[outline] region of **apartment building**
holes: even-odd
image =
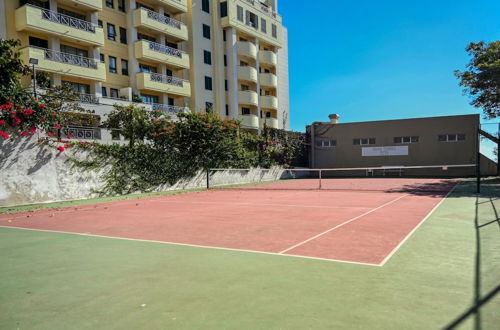
[[[69,84],[79,93],[82,102],[87,104],[102,118],[114,103],[140,102],[148,108],[162,110],[170,114],[186,111],[215,111],[222,117],[241,119],[244,127],[257,130],[265,123],[272,127],[289,128],[286,31],[281,24],[281,17],[276,14],[276,1],[263,3],[250,0],[50,0],[0,0],[0,37],[20,39],[22,44],[22,58],[27,63],[35,59],[36,71],[48,72],[52,85]]]

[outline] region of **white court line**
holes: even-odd
[[[194,201],[189,202],[180,200],[168,200],[157,199],[153,200],[145,200],[141,202],[137,201],[136,204],[159,203],[168,203],[191,204],[209,204],[232,205],[264,206],[281,206],[285,207],[308,208],[333,209],[369,209],[369,207],[355,206],[331,206],[290,204],[260,203],[252,203],[248,202],[244,203],[238,202],[230,202],[224,201],[220,202]],[[64,209],[63,210],[49,209],[34,210],[33,212],[29,212],[22,216],[1,218],[0,221],[22,219],[36,217],[37,215],[71,213],[69,212],[85,211],[89,211],[127,206],[130,203],[119,203],[121,204],[104,205],[96,207],[90,207],[74,209],[71,205],[68,210]],[[133,203],[129,205],[133,207]],[[61,208],[67,208],[66,206]]]
[[[150,243],[154,243],[170,245],[209,249],[230,251],[252,253],[284,257],[291,257],[295,258],[317,260],[333,262],[337,262],[351,264],[380,267],[380,264],[375,264],[351,261],[336,259],[331,259],[290,254],[285,255],[280,253],[251,250],[231,248],[228,248],[209,246],[181,243],[162,241],[129,238],[99,235],[84,233],[67,232],[65,231],[50,230],[27,228],[23,227],[7,226],[0,225],[0,228],[24,230],[31,231],[55,233],[83,236],[90,237],[103,238]]]
[[[289,251],[309,242],[326,234],[343,226],[361,218],[380,209],[397,201],[409,195],[404,195],[388,202],[360,215],[350,219],[327,230],[307,239],[279,252],[279,254],[283,254]]]
[[[438,204],[436,204],[430,212],[414,227],[398,245],[385,257],[379,265],[383,267],[386,263],[413,234],[433,213],[448,197],[455,189],[460,183],[461,182],[457,182],[453,187],[441,200]]]

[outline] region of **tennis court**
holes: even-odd
[[[412,233],[455,186],[458,181],[450,179],[377,178],[322,179],[323,190],[312,189],[317,183],[317,179],[290,180],[282,182],[265,183],[130,201],[125,201],[51,210],[45,210],[0,216],[2,226],[88,235],[179,244],[221,249],[230,249],[308,258],[313,258],[379,266],[383,266]]]

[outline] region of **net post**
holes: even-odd
[[[209,190],[210,188],[209,172],[211,170],[207,169],[206,170],[206,189]]]
[[[476,190],[477,194],[480,194],[480,182],[481,180],[480,163],[481,156],[480,151],[480,142],[481,136],[479,131],[478,130],[477,139],[477,145],[476,164]]]
[[[320,168],[319,173],[319,190],[323,189],[322,188],[322,171]]]

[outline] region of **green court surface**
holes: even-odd
[[[442,329],[457,322],[456,329],[500,329],[500,309],[500,187],[499,182],[484,183],[482,196],[476,198],[473,183],[463,183],[451,194],[383,267],[369,266],[328,261],[153,243],[6,228],[0,228],[0,329]]]

